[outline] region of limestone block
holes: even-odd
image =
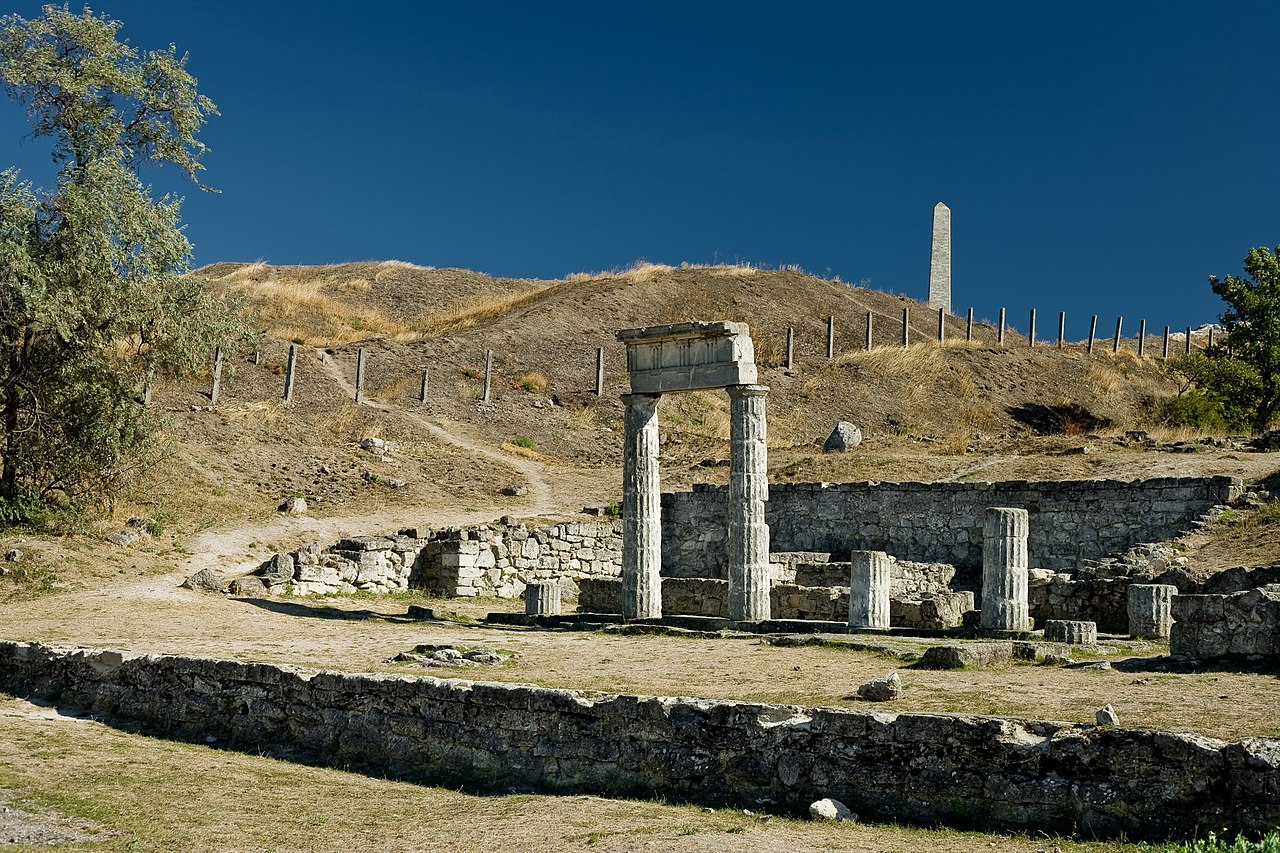
[[[1046,641],[1058,642],[1079,645],[1095,645],[1097,641],[1097,627],[1095,621],[1048,620],[1044,624],[1044,636]]]
[[[957,669],[969,666],[982,667],[1008,663],[1013,657],[1013,644],[1009,642],[973,642],[955,645],[941,645],[928,648],[917,665],[925,669]]]
[[[1176,586],[1164,584],[1131,584],[1128,589],[1128,601],[1129,633],[1132,638],[1169,639],[1172,623],[1171,598],[1177,594]]]

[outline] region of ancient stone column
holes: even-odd
[[[890,628],[890,559],[884,551],[852,551],[851,556],[850,589],[848,625],[857,628]]]
[[[1028,562],[1027,541],[1029,528],[1028,513],[1025,509],[994,507],[986,509],[984,521],[983,562],[983,590],[980,625],[983,632],[1025,631],[1030,629],[1028,598]]]
[[[625,405],[624,426],[622,597],[623,619],[656,619],[662,616],[661,587],[661,539],[658,424],[655,410],[661,395],[630,394],[621,396]]]
[[[1044,639],[1049,641],[1081,645],[1095,645],[1097,641],[1097,632],[1096,623],[1092,621],[1046,620],[1044,624]]]
[[[552,581],[527,584],[525,591],[525,611],[527,615],[561,615],[561,588],[559,582]]]
[[[1165,584],[1133,584],[1128,587],[1128,615],[1130,636],[1134,638],[1159,639],[1169,639],[1172,624],[1171,603],[1172,596],[1177,594],[1177,586]]]
[[[951,309],[951,241],[950,210],[944,203],[940,202],[935,205],[933,214],[928,307],[944,309],[949,314]]]
[[[729,495],[729,563],[728,567],[729,615],[733,621],[757,621],[770,619],[769,529],[765,521],[765,504],[768,494],[765,404],[768,388],[756,385],[731,385],[726,388],[731,400],[731,447]]]

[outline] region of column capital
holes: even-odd
[[[621,394],[619,399],[628,407],[654,407],[660,399],[661,394],[633,393]]]
[[[741,385],[731,385],[725,386],[726,392],[732,397],[765,397],[769,392],[769,388],[766,386],[751,384],[745,384]]]

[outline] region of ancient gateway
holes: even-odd
[[[753,346],[746,324],[721,321],[683,323],[618,331],[617,338],[625,344],[631,392],[621,397],[626,406],[624,424],[622,614],[628,620],[662,618],[662,537],[657,406],[662,393],[725,388],[731,400],[731,450],[728,498],[728,582],[730,619],[740,622],[769,620],[770,612],[769,529],[765,522],[765,503],[768,497],[765,399],[769,389],[758,384]]]

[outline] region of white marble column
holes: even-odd
[[[851,556],[850,589],[848,623],[851,627],[885,629],[890,628],[890,598],[891,576],[889,556],[883,551],[852,551]]]
[[[662,617],[661,580],[661,537],[659,459],[659,435],[656,408],[660,395],[629,394],[621,396],[625,405],[624,430],[622,597],[622,614],[624,619],[656,619]]]
[[[983,562],[983,583],[980,626],[984,632],[1025,631],[1030,629],[1028,598],[1028,561],[1027,542],[1029,530],[1028,512],[1024,509],[994,507],[987,508],[984,519]]]
[[[735,621],[759,621],[770,619],[769,529],[765,521],[765,503],[768,499],[766,401],[768,388],[756,385],[731,385],[726,388],[731,400],[730,472],[728,520],[729,558],[728,574],[729,592],[729,617]]]

